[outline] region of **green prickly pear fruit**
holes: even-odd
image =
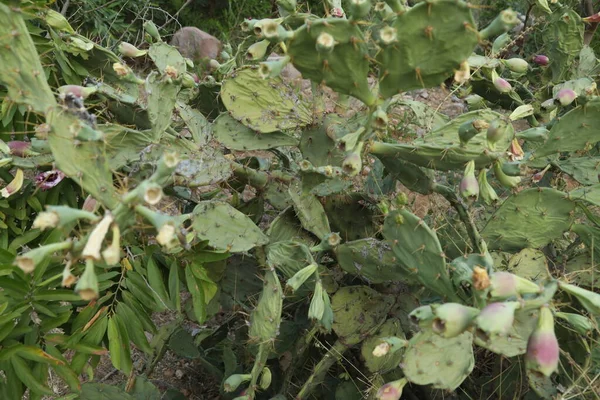
[[[263,368],[260,380],[259,386],[262,390],[266,390],[270,387],[272,380],[272,375],[271,371],[268,367],[264,367],[266,368]]]
[[[193,75],[189,73],[185,73],[182,77],[182,86],[185,88],[191,88],[195,87],[197,83]]]
[[[89,235],[85,246],[81,254],[83,258],[98,261],[102,259],[100,251],[103,242],[113,221],[113,217],[108,211],[98,224],[97,224]]]
[[[568,323],[575,331],[581,335],[588,336],[594,328],[592,321],[588,318],[582,315],[577,314],[560,312],[556,312],[554,317],[562,319]]]
[[[82,219],[92,222],[97,222],[100,218],[96,215],[90,212],[84,210],[74,209],[67,206],[47,206],[46,211],[40,212],[34,221],[32,227],[34,229],[40,229],[42,230],[65,226],[75,221]]]
[[[277,39],[282,32],[281,29],[283,29],[280,24],[280,20],[268,19],[261,19],[263,20],[256,21],[253,26],[253,30],[254,34],[258,37],[263,37],[267,39]]]
[[[351,152],[346,157],[343,162],[342,167],[345,173],[350,176],[355,176],[361,171],[362,167],[362,161],[360,149],[357,152],[356,149]],[[357,147],[363,147],[358,145]]]
[[[224,391],[227,392],[232,392],[236,390],[243,383],[251,380],[253,375],[249,374],[235,374],[230,376],[225,380],[224,385]]]
[[[99,288],[97,276],[95,272],[94,263],[92,259],[87,259],[85,269],[83,273],[80,277],[75,287],[75,292],[79,295],[82,300],[88,301],[93,300],[98,298],[99,292]]]
[[[491,287],[489,294],[490,298],[497,299],[505,299],[511,297],[529,293],[540,293],[542,290],[540,286],[528,280],[511,273],[503,271],[494,272],[490,277]]]
[[[459,137],[461,145],[464,146],[475,136],[484,130],[489,128],[489,124],[484,120],[472,120],[464,123],[460,125],[458,133],[459,133]]]
[[[296,11],[297,4],[296,0],[277,0],[277,5],[284,9],[286,11],[290,13],[295,13]]]
[[[494,41],[492,46],[491,55],[491,56],[495,56],[499,54],[512,40],[509,34],[505,32],[497,37]]]
[[[381,338],[381,343],[376,346],[372,353],[376,357],[382,357],[390,353],[394,353],[399,350],[407,346],[409,342],[405,339],[403,339],[396,337],[387,337],[385,338]]]
[[[408,382],[407,378],[402,378],[399,380],[393,381],[385,384],[377,391],[376,395],[376,399],[381,400],[399,400],[402,395],[403,388]]]
[[[299,287],[303,284],[317,271],[318,265],[315,263],[311,263],[311,264],[303,268],[295,273],[291,278],[287,280],[286,286],[290,287],[294,292],[298,290]]]
[[[391,45],[397,42],[398,40],[397,33],[397,29],[393,27],[389,26],[386,26],[379,30],[379,42],[382,46],[386,46]]]
[[[475,308],[465,306],[458,303],[447,303],[440,305],[432,305],[432,309],[434,316],[432,324],[432,330],[437,334],[445,338],[451,338],[459,335],[465,331],[471,324],[475,317],[479,314],[480,310]]]
[[[316,43],[316,50],[321,53],[328,53],[332,52],[336,44],[334,37],[330,34],[326,32],[321,32],[317,38]]]
[[[494,173],[499,182],[506,188],[513,188],[519,185],[522,179],[518,176],[510,176],[506,175],[502,169],[502,162],[498,159],[494,164]]]
[[[484,29],[480,33],[481,38],[486,39],[491,37],[496,36],[509,31],[513,27],[517,25],[520,21],[517,16],[517,13],[511,9],[506,9],[508,10],[501,11],[499,15]]]
[[[528,104],[526,105],[522,105],[518,107],[510,114],[509,119],[512,121],[514,121],[525,118],[534,114],[534,109],[532,105]]]
[[[158,41],[162,41],[157,27],[156,26],[152,21],[149,20],[144,22],[143,27],[146,33],[152,38]]]
[[[510,58],[512,59],[503,60],[503,64],[510,70],[513,72],[518,73],[526,73],[529,68],[529,64],[524,59],[518,58]]]
[[[74,34],[75,32],[71,26],[68,21],[62,14],[58,12],[48,8],[46,11],[45,20],[48,25],[53,28],[59,30]]]
[[[522,139],[526,141],[537,142],[543,143],[547,140],[549,136],[548,137],[549,132],[546,128],[542,127],[531,128],[520,132],[516,134],[517,139]]]
[[[495,150],[495,144],[500,140],[501,140],[505,133],[507,126],[505,122],[500,119],[494,119],[489,125],[487,132],[487,142],[490,149]]]
[[[290,61],[291,59],[288,55],[279,59],[260,63],[259,72],[260,76],[264,79],[274,78],[280,75],[281,72]]]
[[[309,308],[308,315],[309,319],[322,320],[325,310],[325,304],[323,298],[323,289],[321,281],[318,279],[315,285],[315,289],[313,295]]]
[[[465,98],[466,103],[467,101],[467,106],[470,111],[482,109],[487,108],[484,98],[476,94],[471,94]]]
[[[104,260],[107,265],[114,265],[118,264],[121,258],[120,256],[121,252],[120,236],[120,230],[117,224],[113,224],[112,229],[112,241],[110,245],[102,252],[102,256]]]
[[[554,320],[551,310],[546,305],[540,308],[537,326],[529,338],[527,346],[527,352],[525,357],[526,361],[526,366],[528,370],[536,371],[548,377],[558,369],[559,357],[560,351],[557,339],[554,330]]]
[[[59,96],[63,100],[67,94],[70,94],[81,99],[87,99],[91,95],[97,92],[97,87],[84,87],[76,85],[65,85],[58,88]]]
[[[395,202],[397,206],[402,207],[408,204],[408,198],[407,194],[403,192],[399,192],[397,196],[395,198]]]
[[[118,47],[118,49],[119,53],[126,57],[135,58],[140,57],[147,54],[147,50],[141,50],[136,47],[133,45],[127,42],[121,42]]]
[[[371,7],[371,0],[350,0],[347,6],[347,10],[350,16],[354,19],[359,19],[367,16],[370,11]]]
[[[385,21],[393,19],[396,15],[395,13],[389,5],[382,1],[381,2],[377,2],[374,7],[374,11],[379,17],[380,18]]]
[[[385,130],[387,127],[389,121],[387,113],[385,112],[380,108],[378,108],[372,115],[372,123],[374,128],[380,130]]]
[[[479,186],[477,180],[475,176],[475,164],[474,160],[470,160],[467,164],[465,168],[463,177],[460,183],[459,190],[462,197],[466,200],[470,202],[474,201],[478,198],[479,194]]]
[[[497,194],[493,188],[489,183],[487,179],[487,169],[482,169],[479,174],[478,178],[480,195],[484,202],[488,205],[492,205],[498,202],[499,198]]]
[[[536,55],[535,57],[534,55],[533,62],[536,64],[540,66],[547,66],[549,63],[549,59],[547,56],[543,55]]]
[[[63,251],[71,248],[73,242],[69,241],[65,241],[63,242],[55,243],[38,247],[20,255],[15,258],[15,265],[21,269],[25,274],[31,273],[35,270],[36,266],[40,264],[54,253],[59,251]]]
[[[593,315],[600,315],[600,294],[584,289],[574,285],[569,284],[559,281],[559,287],[564,291],[576,297],[583,306]]]
[[[256,60],[264,58],[266,54],[269,44],[270,46],[270,41],[265,39],[265,40],[260,41],[253,44],[247,49],[247,59],[252,60]]]
[[[577,93],[573,90],[568,88],[564,88],[559,91],[555,97],[555,101],[556,100],[563,106],[567,106],[571,104],[577,97]]]
[[[504,79],[500,77],[494,79],[493,84],[497,91],[501,93],[508,93],[512,91],[513,90],[512,86],[509,82]]]
[[[414,323],[420,326],[425,327],[430,326],[431,322],[434,317],[433,311],[430,305],[421,306],[412,311],[409,315],[410,320]]]
[[[495,302],[487,305],[474,320],[480,335],[490,338],[496,335],[506,335],[510,330],[513,324],[515,310],[520,307],[520,302]]]

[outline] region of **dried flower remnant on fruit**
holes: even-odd
[[[477,266],[473,268],[472,280],[474,288],[479,291],[487,289],[490,285],[490,279],[486,269]]]

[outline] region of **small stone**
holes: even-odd
[[[177,379],[182,379],[184,375],[184,372],[178,369],[178,370],[175,371],[175,375]]]

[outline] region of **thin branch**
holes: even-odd
[[[172,21],[176,19],[183,10],[185,8],[190,4],[191,4],[192,0],[187,0],[174,15],[169,18],[163,25],[158,28],[161,29],[162,29]]]
[[[593,22],[594,23],[587,24],[584,35],[584,44],[588,46],[591,42],[596,31],[598,27],[599,23]],[[584,11],[583,13],[587,16],[591,16],[595,14],[594,9],[593,0],[583,0],[583,7]]]
[[[64,3],[60,12],[63,16],[66,16],[67,11],[70,4],[70,0],[66,0]]]

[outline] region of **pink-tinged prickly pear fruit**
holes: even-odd
[[[541,288],[535,283],[511,273],[503,271],[499,271],[492,274],[490,278],[491,284],[491,289],[489,293],[489,297],[496,299],[503,299],[529,293],[541,293]]]
[[[376,399],[381,400],[399,400],[402,394],[403,388],[408,382],[407,378],[402,378],[402,379],[394,381],[387,383],[380,388],[376,394]]]
[[[532,182],[536,183],[540,182],[543,178],[546,172],[547,172],[551,165],[549,163],[543,170],[536,173],[532,175]]]
[[[475,319],[475,324],[477,327],[479,332],[489,337],[495,335],[506,335],[511,330],[514,320],[514,311],[520,307],[520,302],[494,302],[486,306]]]
[[[7,147],[8,146],[10,150],[10,154],[18,157],[22,157],[38,155],[40,154],[31,150],[31,142],[19,141],[11,141],[7,143]]]
[[[568,88],[564,88],[559,91],[556,96],[555,99],[559,101],[562,106],[567,106],[571,104],[577,97],[577,94],[573,90]]]
[[[127,42],[121,42],[118,47],[118,50],[123,56],[133,58],[139,57],[144,55],[147,54],[147,50],[141,50],[136,47],[133,45]]]
[[[493,82],[495,88],[501,93],[507,93],[512,91],[513,90],[512,86],[509,82],[502,78],[498,77]]]
[[[549,59],[547,56],[543,55],[536,55],[535,57],[534,55],[533,62],[536,64],[541,66],[545,66],[549,64]]]
[[[446,303],[441,305],[432,305],[432,308],[434,316],[432,328],[435,333],[446,338],[451,338],[459,335],[465,331],[471,324],[474,318],[479,314],[480,310],[475,308],[469,307],[456,303]]]
[[[465,199],[469,201],[474,201],[478,198],[479,194],[479,185],[475,176],[475,162],[472,160],[467,163],[462,180],[461,180],[459,188],[461,196]]]
[[[559,345],[554,330],[554,322],[551,310],[547,306],[543,306],[540,310],[536,328],[529,338],[527,347],[526,360],[527,369],[539,372],[548,377],[557,370],[559,361]]]
[[[504,60],[503,62],[510,71],[517,73],[526,73],[529,68],[529,64],[524,60],[520,58],[510,58],[512,59]]]

